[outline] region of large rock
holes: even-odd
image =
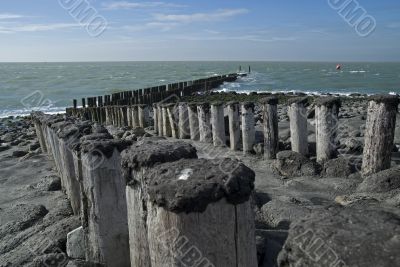
[[[261,219],[263,224],[269,228],[273,228],[288,229],[291,223],[297,220],[305,217],[311,213],[311,209],[305,206],[292,203],[285,202],[278,200],[273,200],[262,206],[261,211]]]
[[[288,178],[290,177],[311,176],[318,174],[319,169],[319,165],[299,153],[291,151],[282,151],[277,154],[277,158],[273,164],[274,169],[281,175]]]
[[[331,207],[327,215],[327,211],[321,212],[315,212],[307,218],[301,220],[290,229],[288,237],[284,246],[278,257],[278,262],[279,266],[305,266],[309,267],[332,266],[399,266],[400,260],[400,217],[395,210],[382,210],[382,208],[365,208],[360,209],[356,208]]]
[[[327,177],[348,177],[351,173],[351,165],[350,165],[348,160],[342,157],[339,158],[333,159],[332,159],[324,163],[324,164],[322,172],[322,176]]]
[[[390,169],[385,170],[369,176],[365,177],[364,181],[358,186],[357,191],[360,192],[383,193],[391,191],[400,188],[400,166],[397,166]]]
[[[69,257],[75,259],[84,259],[85,257],[85,250],[84,233],[83,228],[82,226],[68,233],[67,237],[67,241],[66,250]]]

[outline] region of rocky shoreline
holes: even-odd
[[[291,150],[290,133],[286,102],[294,95],[278,95],[280,102],[278,106],[279,128],[279,152],[275,161],[262,159],[263,144],[261,107],[256,104],[254,115],[256,137],[253,154],[248,155],[225,148],[219,148],[219,155],[238,158],[256,173],[254,200],[258,266],[395,266],[400,264],[398,252],[400,248],[400,119],[397,115],[394,145],[392,151],[392,168],[364,178],[359,173],[363,149],[368,99],[364,96],[343,97],[339,115],[338,142],[338,157],[321,164],[315,162],[314,97],[308,96],[307,116],[309,125],[308,129],[309,159]],[[78,264],[68,257],[66,251],[67,233],[80,226],[79,217],[74,216],[69,202],[61,189],[60,181],[52,159],[42,153],[30,117],[2,119],[0,123],[0,219],[0,266],[40,266],[51,263],[49,267]],[[124,127],[107,126],[107,131],[116,139],[135,141],[145,138],[156,140],[153,127],[131,129]],[[206,96],[193,96],[183,99],[190,102],[217,101],[256,101],[267,95],[253,94],[213,93]],[[199,158],[213,159],[214,155],[202,143],[195,141],[184,141],[196,147]],[[44,244],[45,249],[36,249],[34,244]]]

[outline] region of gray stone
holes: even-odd
[[[263,155],[264,151],[264,147],[263,143],[258,143],[254,145],[253,148],[254,151],[256,155],[260,156]]]
[[[291,223],[295,221],[305,217],[311,213],[311,209],[303,205],[300,205],[295,203],[291,203],[285,202],[278,200],[273,200],[262,206],[261,210],[261,214],[262,222],[269,228],[288,229]]]
[[[12,156],[18,158],[25,156],[25,155],[29,153],[27,151],[19,150],[15,150],[17,151],[13,151]]]
[[[39,147],[40,149],[40,145],[37,141],[36,143],[29,145],[29,151],[33,152],[34,151],[38,149]]]
[[[292,151],[282,151],[277,154],[277,158],[273,164],[273,168],[281,175],[288,178],[293,177],[308,176],[312,176],[318,174],[319,168],[320,168],[318,164],[310,160],[306,157],[299,153]]]
[[[399,266],[400,260],[400,216],[393,210],[383,210],[380,208],[365,207],[361,209],[346,207],[332,207],[326,210],[312,213],[309,217],[302,219],[290,228],[288,237],[283,248],[278,257],[278,266],[305,266],[309,267],[332,266]]]
[[[383,193],[400,188],[400,166],[397,166],[390,169],[385,170],[369,176],[365,177],[363,182],[358,186],[357,191],[360,192]]]
[[[75,259],[84,259],[85,257],[85,248],[84,233],[83,228],[82,226],[68,233],[67,238],[66,251],[69,257]]]
[[[351,173],[351,167],[348,160],[342,157],[336,159],[332,159],[324,163],[322,174],[323,177],[348,177]]]
[[[11,146],[6,145],[2,146],[4,145],[0,145],[0,152],[5,151],[11,148],[9,147]]]

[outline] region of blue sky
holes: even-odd
[[[368,16],[376,21],[376,29],[366,37],[361,37],[354,28],[347,23],[339,13],[329,5],[329,0],[262,0],[258,1],[246,0],[229,0],[217,1],[213,0],[191,1],[174,0],[156,1],[69,0],[1,0],[0,5],[0,61],[96,61],[145,60],[225,60],[320,61],[400,61],[400,2],[396,0],[358,0],[351,3],[359,3]],[[78,18],[69,6],[75,4],[92,10],[91,16],[101,18],[97,22],[106,22],[105,32],[97,36],[91,36],[86,28],[101,26]],[[344,0],[330,0],[337,3]]]

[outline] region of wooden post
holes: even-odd
[[[152,104],[153,112],[153,120],[154,124],[153,122],[154,130],[155,134],[158,134],[159,133],[158,128],[158,122],[159,118],[158,115],[158,111],[157,104],[155,103]]]
[[[290,122],[291,144],[292,151],[294,151],[306,156],[308,155],[308,141],[307,118],[307,110],[306,105],[308,101],[308,97],[301,97],[299,98],[294,98],[289,100],[288,113],[289,118]]]
[[[82,98],[82,108],[86,108],[86,99],[84,98]]]
[[[213,142],[214,146],[218,147],[219,146],[226,146],[225,124],[224,117],[224,106],[222,102],[215,102],[211,104],[211,118],[212,130]]]
[[[197,110],[197,103],[189,103],[188,106],[189,127],[190,131],[190,139],[195,141],[199,140],[199,120]]]
[[[158,134],[159,136],[163,136],[163,121],[162,108],[160,104],[161,103],[157,103],[158,125]]]
[[[142,128],[146,128],[148,126],[149,114],[149,109],[147,105],[138,105],[139,124],[139,126]]]
[[[210,108],[209,103],[198,103],[197,106],[198,117],[199,123],[199,130],[200,142],[204,142],[211,143],[212,141],[212,135],[210,119]]]
[[[389,168],[391,165],[391,156],[393,148],[396,122],[396,115],[398,111],[399,100],[398,96],[383,95],[371,96],[368,108],[368,114],[366,123],[365,142],[363,153],[362,170],[362,175],[367,176]]]
[[[179,137],[178,134],[178,113],[177,115],[178,111],[176,104],[172,103],[168,104],[167,103],[166,107],[170,124],[171,133],[172,137],[177,139]]]
[[[197,158],[196,149],[189,144],[179,141],[173,142],[165,140],[153,141],[142,140],[135,144],[130,148],[122,152],[122,166],[125,178],[127,182],[126,190],[129,238],[131,266],[151,266],[150,254],[148,245],[147,218],[147,203],[148,199],[147,192],[147,181],[145,180],[146,174],[154,165],[166,162],[176,161],[183,158]]]
[[[189,117],[188,112],[188,107],[187,103],[179,103],[179,138],[182,139],[189,139],[190,137]]]
[[[167,137],[171,137],[172,135],[171,125],[170,122],[167,109],[166,104],[163,104],[162,107],[162,114],[163,132],[163,136]]]
[[[234,151],[239,149],[240,141],[240,126],[239,107],[239,103],[237,102],[228,102],[227,105],[228,114],[229,122],[230,145],[231,150],[235,150]]]
[[[86,260],[90,262],[94,262],[110,266],[130,266],[129,253],[129,238],[127,222],[126,196],[125,193],[125,181],[121,172],[121,159],[120,152],[131,144],[123,141],[100,139],[102,140],[86,140],[82,142],[81,148],[83,184],[83,193],[86,200],[86,220],[82,222],[85,234],[86,244]]]
[[[242,131],[243,151],[245,154],[254,152],[253,147],[255,143],[255,130],[254,109],[254,103],[249,102],[245,102],[241,104],[242,124]]]
[[[73,108],[76,109],[77,107],[77,100],[75,99],[73,99]]]
[[[183,159],[179,161],[157,165],[145,175],[148,180],[147,222],[149,249],[152,266],[236,266],[257,267],[255,237],[254,214],[250,199],[254,186],[254,172],[239,162],[228,159],[224,161],[224,165],[229,167],[229,183],[225,182],[228,174],[221,169],[220,162],[203,159]],[[211,189],[210,184],[214,185]]]
[[[278,116],[277,109],[278,99],[275,97],[269,97],[261,100],[262,107],[262,111],[264,134],[264,159],[270,160],[271,159],[275,159],[277,153],[279,149],[278,120]]]
[[[337,136],[338,120],[339,109],[341,105],[341,102],[339,98],[329,97],[320,97],[316,102],[315,114],[316,134],[316,146],[317,162],[324,162],[335,157],[337,153],[336,136]]]

